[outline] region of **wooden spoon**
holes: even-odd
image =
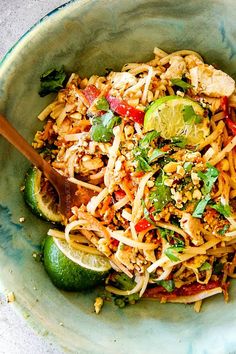
[[[55,170],[51,166],[48,162],[43,159],[32,147],[16,130],[7,120],[4,116],[0,114],[0,134],[5,138],[34,165],[41,170],[57,191],[59,198],[59,209],[61,213],[68,219],[71,215],[71,208],[74,206],[81,206],[82,204],[86,205],[89,201],[91,197],[95,195],[95,192],[91,190],[81,186],[79,186],[71,182],[65,177],[61,175]]]

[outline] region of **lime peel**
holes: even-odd
[[[46,199],[45,198],[41,191],[41,184],[42,172],[35,167],[30,167],[26,174],[25,180],[24,197],[25,201],[31,208],[33,213],[48,221],[58,223],[62,221],[62,217],[60,213],[52,209],[55,205],[54,200],[48,195]]]
[[[81,291],[90,289],[104,282],[111,268],[109,260],[105,257],[99,255],[89,254],[79,250],[73,249],[63,240],[59,240],[50,236],[46,238],[44,245],[44,267],[54,285],[60,289],[67,291]]]

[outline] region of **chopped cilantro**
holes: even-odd
[[[210,195],[208,194],[200,201],[199,201],[192,215],[192,216],[197,218],[201,218],[206,207],[208,203],[211,199]]]
[[[39,95],[42,97],[47,95],[50,93],[54,92],[58,92],[63,86],[65,82],[66,78],[66,74],[63,67],[62,66],[60,70],[55,69],[50,69],[40,76],[40,86]]]
[[[224,235],[226,233],[230,226],[230,224],[225,224],[227,225],[224,225],[224,227],[216,232],[220,235]]]
[[[205,262],[200,266],[199,270],[202,271],[210,270],[211,268],[211,264],[207,262]]]
[[[161,238],[166,239],[164,240],[168,241],[168,238],[167,238],[170,233],[172,233],[173,235],[174,232],[170,230],[159,227],[158,229],[160,233]]]
[[[144,138],[139,141],[139,146],[142,150],[143,149],[149,148],[151,142],[160,135],[160,133],[154,130],[152,131],[147,133]]]
[[[141,202],[143,207],[144,218],[151,224],[155,226],[156,226],[155,222],[150,218],[150,214],[147,208],[146,207],[144,200],[142,198]]]
[[[148,155],[150,147],[150,143],[159,136],[159,133],[155,131],[151,131],[146,134],[144,138],[139,141],[139,146],[133,151],[135,159],[138,163],[137,167],[137,171],[142,171],[146,172],[151,171],[152,167],[151,169],[150,163],[154,162],[157,158],[162,156],[166,153],[164,153],[157,149],[155,149],[150,157],[150,159]]]
[[[102,117],[97,117],[93,119],[93,124],[91,130],[91,136],[94,141],[99,142],[108,142],[112,139],[113,135],[113,130],[114,126],[119,125],[121,122],[121,118],[117,116],[116,116],[110,111],[108,111],[108,112],[101,116]]]
[[[206,172],[199,171],[198,173],[198,177],[204,182],[204,184],[201,190],[204,195],[206,195],[211,192],[211,190],[218,177],[219,173],[219,171],[213,166],[208,163],[207,164],[207,168]]]
[[[150,196],[150,200],[153,204],[156,212],[160,212],[165,206],[166,204],[172,200],[171,197],[171,192],[169,187],[164,185],[164,181],[165,177],[163,173],[162,173],[156,178],[154,189],[151,191]]]
[[[215,261],[213,264],[213,274],[218,275],[220,275],[222,272],[224,266],[221,262]]]
[[[185,148],[185,147],[187,144],[187,138],[184,136],[177,136],[172,138],[171,143],[175,146],[176,146],[180,148]]]
[[[212,209],[213,207],[214,209],[225,217],[227,218],[228,217],[231,215],[231,210],[229,205],[224,205],[221,203],[217,204],[211,205]]]
[[[161,285],[163,288],[167,290],[167,292],[173,292],[175,288],[175,285],[174,280],[158,280],[156,281],[154,280],[157,285]]]
[[[185,162],[183,166],[183,168],[184,168],[186,172],[190,172],[192,168],[193,164],[192,162]]]
[[[185,91],[188,89],[193,87],[192,85],[188,83],[181,79],[177,78],[175,79],[171,79],[171,81],[172,85],[177,86],[181,88]]]
[[[101,97],[101,98],[97,100],[96,104],[96,108],[99,110],[108,111],[109,109],[109,104],[105,97]]]
[[[153,162],[157,159],[164,156],[166,153],[159,149],[154,149],[151,155],[148,160],[149,163]]]
[[[192,106],[190,105],[185,105],[183,109],[183,114],[184,122],[188,124],[200,123],[201,122],[203,118],[199,115],[196,114]]]
[[[174,241],[174,246],[177,247],[185,247],[185,244],[183,240],[178,237],[174,236],[171,236],[173,241]]]
[[[148,163],[143,156],[139,155],[140,156],[136,155],[135,158],[138,163],[137,168],[136,170],[138,171],[142,171],[146,172],[151,171],[152,168],[151,167]]]
[[[184,248],[185,247],[181,247],[171,246],[166,249],[164,253],[165,253],[165,254],[172,262],[176,262],[180,260],[175,254],[176,253],[182,252]]]

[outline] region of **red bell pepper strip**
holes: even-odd
[[[225,96],[221,98],[221,107],[223,111],[224,115],[226,119],[226,123],[229,129],[232,131],[233,135],[236,135],[236,123],[232,121],[232,119],[230,117],[230,113],[228,101],[228,97],[226,96]]]
[[[91,105],[96,98],[100,95],[100,91],[93,85],[88,85],[83,91],[84,96],[85,96],[89,103]]]
[[[144,218],[140,220],[139,220],[137,224],[136,223],[135,228],[136,232],[141,232],[146,230],[153,225],[150,222]]]
[[[175,288],[175,289],[172,293],[168,293],[162,286],[157,286],[153,288],[146,289],[146,290],[143,296],[147,298],[155,298],[160,299],[163,297],[169,300],[176,298],[180,296],[190,296],[198,294],[204,291],[210,290],[215,288],[217,287],[221,287],[220,283],[217,279],[216,281],[209,281],[208,284],[200,284],[196,282],[191,284],[185,285],[179,288]]]
[[[144,120],[144,115],[146,114],[142,111],[135,108],[131,106],[126,102],[110,95],[111,94],[107,94],[106,97],[107,100],[110,106],[111,110],[123,117],[130,117],[135,122],[140,123],[138,124],[143,124]]]
[[[125,190],[124,192],[121,188],[120,190],[114,192],[116,200],[118,201],[124,198],[126,195]]]

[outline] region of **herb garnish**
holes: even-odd
[[[204,196],[211,192],[211,190],[219,175],[219,171],[213,166],[208,163],[206,164],[208,168],[207,168],[206,172],[199,171],[198,173],[198,177],[204,182],[204,184],[201,190]]]
[[[217,204],[211,205],[212,209],[213,207],[214,209],[225,217],[227,218],[228,217],[231,215],[231,210],[229,205],[224,205],[221,203]]]
[[[91,131],[91,136],[94,141],[99,142],[108,142],[112,139],[113,135],[113,128],[117,125],[121,124],[121,118],[117,116],[114,115],[113,112],[109,111],[108,112],[101,116],[102,117],[97,117],[93,119]]]
[[[183,114],[184,122],[188,124],[192,124],[197,123],[197,124],[202,122],[203,117],[199,116],[201,115],[196,114],[192,106],[190,105],[185,105],[183,109]]]
[[[107,111],[109,110],[109,104],[105,97],[100,97],[102,98],[98,99],[95,105],[98,110]]]
[[[179,147],[180,148],[185,148],[187,144],[187,138],[184,136],[175,136],[177,137],[173,137],[171,140],[171,143],[175,146]]]
[[[201,218],[206,207],[210,200],[211,200],[210,193],[214,184],[218,178],[219,172],[216,168],[208,163],[207,164],[208,168],[206,172],[199,171],[198,173],[198,177],[202,180],[204,184],[202,188],[201,187],[201,191],[204,196],[204,197],[197,205],[192,215],[194,217]]]
[[[199,270],[202,271],[210,270],[212,266],[211,265],[210,263],[206,262],[205,262],[200,266]]]
[[[172,84],[172,85],[177,86],[183,89],[184,92],[188,89],[193,87],[194,86],[190,84],[181,79],[177,78],[176,79],[172,79],[170,80]]]
[[[158,285],[160,285],[170,293],[174,291],[175,287],[175,285],[174,280],[159,280],[155,281],[154,279],[154,282]]]
[[[181,261],[180,260],[175,254],[176,253],[182,252],[184,248],[185,247],[177,246],[170,246],[172,247],[168,247],[164,252],[167,257],[173,262]]]
[[[160,212],[165,206],[166,204],[172,200],[171,197],[171,192],[169,187],[164,184],[165,177],[164,173],[160,173],[155,182],[155,184],[154,188],[151,192],[149,197],[154,206],[156,212]]]
[[[211,199],[210,194],[208,194],[200,201],[199,201],[192,215],[192,216],[197,218],[201,218],[206,207],[208,203]]]
[[[150,164],[160,157],[164,156],[166,153],[158,149],[154,149],[149,158],[150,145],[152,141],[156,139],[159,135],[159,132],[153,131],[151,131],[146,134],[144,138],[139,141],[139,145],[134,151],[135,160],[138,162],[137,169],[137,171],[142,171],[146,172],[151,171],[152,168],[151,168]]]
[[[65,82],[66,78],[66,74],[63,67],[60,67],[62,68],[58,70],[56,69],[50,69],[41,75],[40,80],[41,84],[40,85],[39,96],[43,97],[53,92],[58,92],[63,86]]]

